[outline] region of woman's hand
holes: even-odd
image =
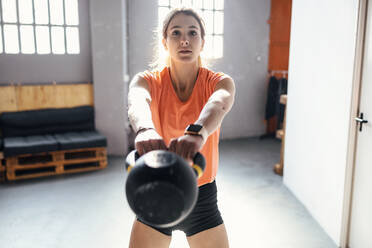
[[[135,148],[140,156],[144,154],[153,150],[167,150],[167,148],[164,141],[160,135],[153,129],[148,129],[138,133],[135,139]]]
[[[201,136],[195,135],[185,135],[177,138],[173,138],[170,142],[169,149],[170,151],[174,152],[187,160],[191,160],[192,161],[195,155],[201,148],[203,144],[203,139]]]

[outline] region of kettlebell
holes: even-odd
[[[178,224],[190,214],[196,204],[198,193],[197,178],[202,176],[205,166],[205,159],[201,153],[197,153],[194,158],[192,168],[187,161],[180,156],[172,152],[164,150],[157,150],[151,151],[140,157],[135,150],[128,154],[126,161],[126,167],[128,174],[125,186],[126,197],[130,207],[141,221],[152,226],[163,228],[174,226]]]

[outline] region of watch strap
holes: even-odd
[[[200,131],[198,132],[191,131],[189,130],[185,130],[184,135],[190,135],[201,136],[203,140],[204,144],[205,143],[208,137],[208,133],[206,129],[204,128],[206,127],[202,127]]]

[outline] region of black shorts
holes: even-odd
[[[179,230],[185,232],[186,236],[191,236],[198,233],[203,231],[217,226],[224,223],[217,206],[217,190],[216,183],[214,180],[212,183],[206,184],[199,187],[199,192],[197,201],[195,206],[193,210],[187,218],[180,223],[173,227],[165,228],[161,228],[150,226],[154,229],[166,235],[171,236],[173,230]],[[136,219],[139,221],[147,225],[149,225],[143,222],[138,218]]]

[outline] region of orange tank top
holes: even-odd
[[[149,84],[152,99],[150,104],[152,115],[152,120],[156,130],[163,138],[168,147],[171,139],[182,136],[187,126],[195,122],[198,118],[204,106],[213,92],[217,83],[228,76],[220,72],[214,72],[206,68],[200,67],[196,81],[191,95],[187,101],[182,102],[177,95],[172,85],[169,68],[165,67],[162,71],[146,71],[140,74]],[[202,176],[198,180],[198,186],[213,182],[216,176],[218,167],[218,161],[219,157],[218,150],[220,127],[211,134],[200,151],[204,156],[206,160],[206,168]]]

